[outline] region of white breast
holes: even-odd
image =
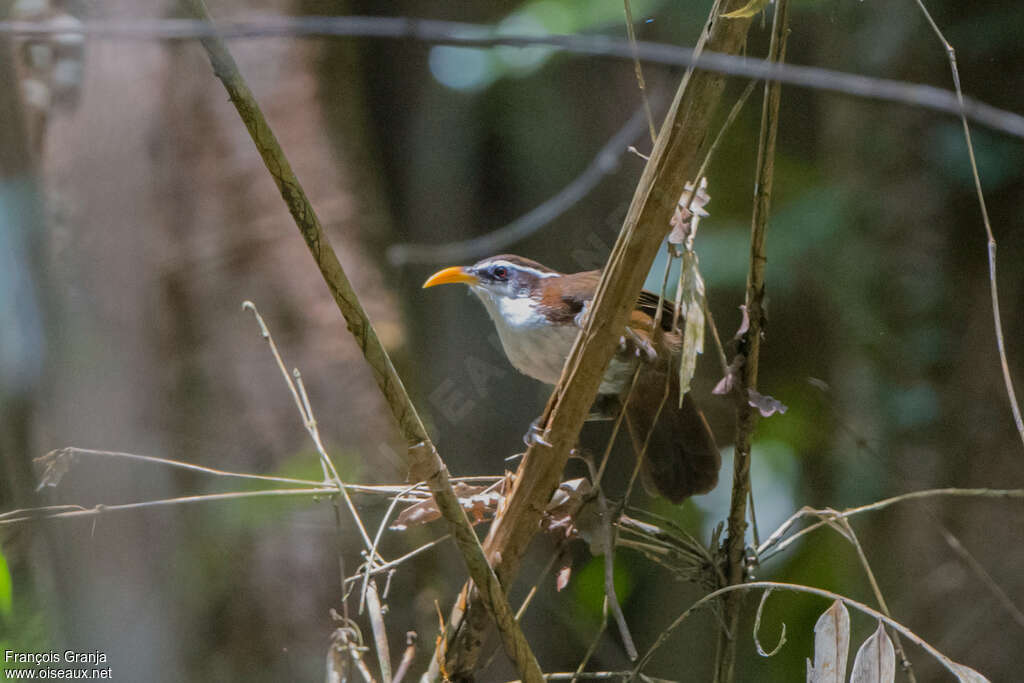
[[[473,288],[483,302],[494,323],[506,355],[514,367],[524,374],[548,384],[556,384],[580,328],[574,324],[553,325],[535,311],[529,298],[492,297],[489,292]],[[619,393],[631,378],[636,361],[628,362],[613,358],[598,391],[603,394]]]

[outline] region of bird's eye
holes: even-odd
[[[507,268],[502,266],[498,266],[492,271],[495,278],[502,280],[507,279],[508,273]]]

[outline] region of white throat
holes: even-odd
[[[472,290],[482,301],[496,327],[500,341],[509,360],[516,369],[530,377],[551,385],[556,384],[561,374],[564,363],[580,330],[576,324],[551,324],[536,308],[536,302],[528,297],[514,298],[494,294],[484,287],[474,286]],[[634,364],[613,360],[598,391],[603,394],[618,393],[629,379]]]

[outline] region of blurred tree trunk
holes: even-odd
[[[272,472],[281,467],[316,478],[319,467],[286,387],[242,302],[251,298],[262,310],[289,365],[301,370],[325,439],[345,477],[396,480],[405,474],[379,460],[394,432],[369,375],[254,148],[199,47],[192,43],[95,41],[88,43],[81,105],[75,113],[50,122],[43,165],[49,217],[49,264],[58,302],[48,334],[55,343],[46,407],[37,417],[44,450],[66,445],[145,453],[239,471]],[[238,513],[259,508],[232,504],[144,511],[55,525],[62,539],[63,578],[73,599],[60,606],[67,622],[67,647],[103,650],[119,680],[165,680],[238,678],[242,664],[253,680],[318,679],[331,626],[327,608],[339,606],[337,541],[329,508],[302,502],[254,525]],[[368,231],[381,236],[388,212],[372,179],[352,169],[373,155],[357,153],[362,132],[356,78],[346,64],[332,64],[334,90],[325,91],[315,76],[322,44],[311,41],[276,39],[235,44],[236,56],[318,210],[386,345],[401,345],[402,330],[385,277],[362,244]],[[88,458],[80,460],[53,500],[114,503],[239,487],[166,470]],[[117,0],[99,7],[90,18],[164,17],[178,12],[174,1]],[[327,133],[323,102],[330,102],[331,123],[350,144],[336,147]],[[247,8],[244,2],[216,3],[216,17]],[[263,12],[291,13],[292,2],[261,3]],[[349,571],[358,563],[345,526]]]
[[[29,466],[28,449],[31,439],[31,419],[40,377],[43,349],[39,339],[41,322],[38,248],[41,228],[37,179],[20,94],[19,76],[15,68],[15,47],[9,39],[0,36],[0,119],[5,123],[0,128],[0,243],[3,253],[0,270],[0,414],[4,415],[5,430],[0,431],[0,461],[5,485],[0,493],[0,505],[25,505],[34,498],[30,492],[34,488]],[[0,12],[0,18],[6,18],[6,12]]]
[[[28,507],[39,503],[31,468],[31,457],[37,444],[34,420],[40,395],[46,346],[43,337],[44,274],[41,267],[40,248],[44,230],[38,181],[21,95],[20,75],[16,68],[14,42],[0,35],[0,121],[4,122],[0,127],[0,417],[0,509]],[[35,602],[34,591],[49,579],[46,547],[52,548],[52,535],[46,532],[33,534],[26,528],[4,530],[0,535],[5,555],[13,574],[26,589],[16,595],[22,611],[29,611]],[[32,582],[21,583],[21,578],[29,576],[28,567],[36,569]],[[0,8],[0,19],[7,19],[7,8]]]

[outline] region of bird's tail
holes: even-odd
[[[641,367],[632,396],[626,405],[626,419],[636,452],[643,460],[641,468],[641,479],[648,492],[658,494],[676,504],[693,495],[707,493],[716,486],[721,465],[721,457],[712,433],[702,413],[688,394],[684,397],[680,408],[678,375],[673,371],[664,372],[660,367]],[[660,408],[668,381],[668,394]]]

